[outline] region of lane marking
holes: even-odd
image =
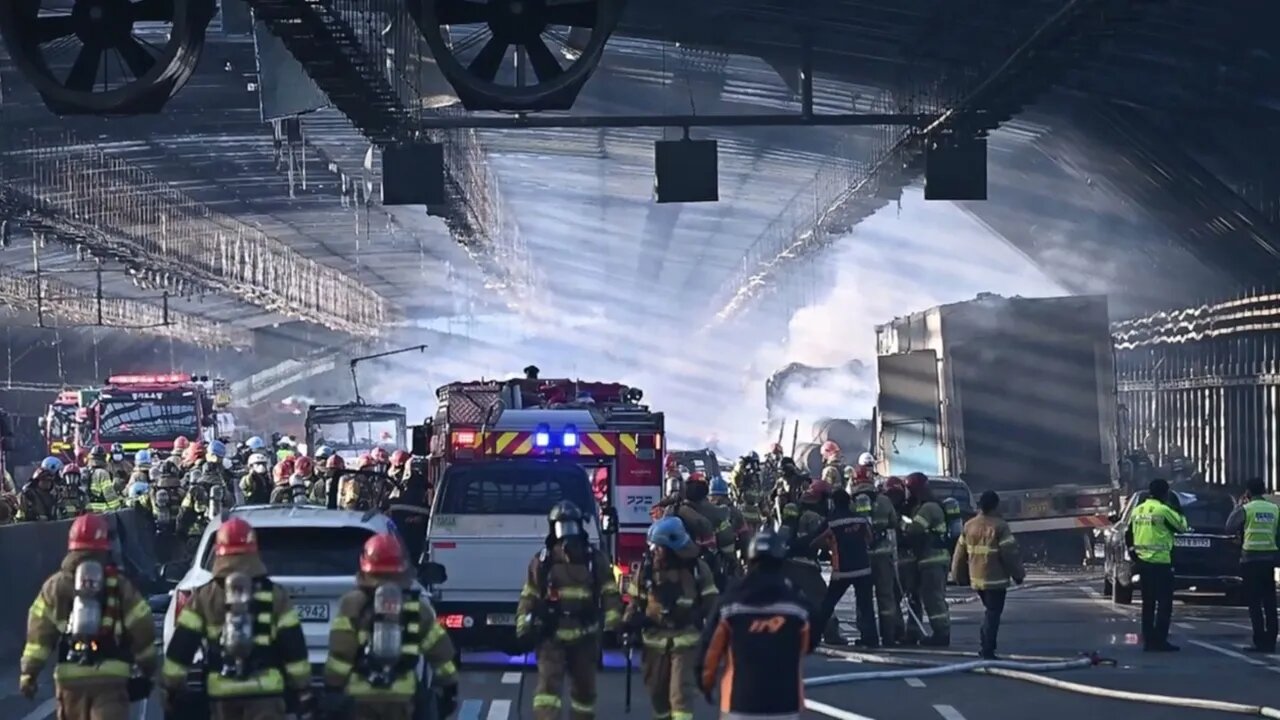
[[[1173,625],[1182,629],[1191,630],[1195,629],[1195,626],[1189,623],[1181,622],[1174,622]]]
[[[1245,624],[1236,622],[1228,621],[1220,621],[1213,621],[1219,624],[1236,628],[1248,630],[1252,631],[1252,626]]]
[[[839,720],[874,720],[874,719],[830,705],[806,698],[804,704],[806,709]]]
[[[916,688],[922,688],[926,686],[925,682],[918,678],[912,677],[903,678],[908,686]]]
[[[42,720],[54,714],[56,707],[56,698],[50,698],[42,703],[22,718],[22,720]]]
[[[1267,667],[1266,663],[1243,654],[1205,642],[1193,639],[1186,640],[1196,646],[1230,657],[1240,660],[1254,666]]]
[[[501,699],[503,700],[495,700],[491,701],[490,707],[485,720],[508,720],[512,702],[511,700]]]
[[[934,710],[946,720],[966,720],[962,714],[952,706],[948,705],[933,705]]]
[[[504,684],[518,684],[520,680],[522,673],[518,672],[506,672],[501,677],[501,682]]]
[[[462,702],[458,715],[458,720],[480,720],[480,716],[484,701],[476,699],[469,699]]]

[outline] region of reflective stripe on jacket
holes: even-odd
[[[1245,520],[1243,543],[1242,549],[1247,552],[1257,552],[1274,553],[1278,550],[1277,543],[1277,533],[1280,526],[1280,507],[1269,501],[1261,499],[1255,499],[1244,506]]]
[[[1188,525],[1184,516],[1166,504],[1153,498],[1146,498],[1133,512],[1130,518],[1135,552],[1140,560],[1155,564],[1171,564],[1171,553],[1174,542],[1174,534],[1188,531]]]
[[[977,590],[1007,588],[1012,581],[1022,581],[1025,577],[1018,545],[1006,521],[999,517],[980,514],[965,523],[963,532],[958,541],[952,563],[952,575],[959,584],[968,584]]]

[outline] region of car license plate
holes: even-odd
[[[1051,514],[1052,506],[1050,501],[1041,501],[1029,502],[1025,503],[1022,514],[1025,516],[1039,516]]]
[[[514,626],[516,623],[514,614],[497,613],[499,614],[491,614],[487,616],[486,623],[491,626]]]
[[[297,603],[295,607],[300,620],[304,622],[327,622],[329,619],[329,603]]]
[[[1177,547],[1202,548],[1207,548],[1211,546],[1211,542],[1209,538],[1191,537],[1174,537],[1174,545]]]

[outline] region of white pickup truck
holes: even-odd
[[[514,651],[516,609],[531,559],[545,546],[548,531],[547,514],[554,505],[567,499],[583,510],[592,542],[597,547],[610,536],[608,527],[602,535],[601,520],[586,472],[577,463],[551,460],[491,459],[482,462],[453,464],[447,468],[437,490],[436,501],[428,527],[429,560],[443,566],[448,580],[433,589],[433,604],[457,648]]]

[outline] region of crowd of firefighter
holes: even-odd
[[[516,649],[537,654],[538,679],[532,700],[534,720],[595,718],[597,661],[607,634],[627,647],[629,708],[632,649],[638,649],[654,719],[691,720],[699,696],[718,705],[723,717],[799,717],[800,660],[820,643],[845,644],[834,612],[848,589],[855,592],[857,643],[868,648],[900,643],[948,646],[951,636],[945,589],[949,570],[965,576],[977,569],[986,588],[1022,581],[1016,545],[998,517],[990,517],[992,544],[966,556],[958,506],[932,497],[925,476],[876,478],[867,453],[849,466],[835,443],[826,444],[821,478],[810,478],[775,446],[762,460],[754,453],[741,457],[728,480],[666,464],[665,497],[653,507],[646,559],[626,578],[626,605],[612,561],[588,537],[589,510],[562,501],[549,511],[546,545],[528,564],[516,616]],[[100,513],[133,504],[154,516],[158,530],[195,542],[223,503],[320,503],[383,508],[388,494],[404,492],[415,470],[409,453],[373,449],[352,472],[327,447],[306,458],[287,437],[274,445],[253,437],[231,455],[223,442],[182,442],[163,460],[143,449],[129,462],[114,448],[90,450],[85,472],[47,460],[35,473],[45,519],[73,513],[68,557],[31,606],[19,688],[33,698],[41,668],[54,661],[60,717],[108,720],[127,717],[129,703],[149,696],[158,676],[169,716],[182,716],[191,670],[204,667],[205,702],[215,718],[255,720],[280,717],[287,709],[305,720],[316,716],[408,720],[427,702],[442,718],[457,710],[455,651],[449,637],[414,583],[416,557],[395,534],[376,535],[364,546],[356,589],[343,598],[331,627],[323,694],[316,696],[298,617],[285,590],[271,583],[249,522],[235,514],[220,522],[214,540],[213,582],[196,589],[182,606],[163,656],[156,654],[150,608],[110,559],[109,525]],[[416,677],[420,657],[434,669],[430,688]],[[760,657],[797,663],[790,674]],[[86,497],[67,506],[67,487]],[[391,482],[363,482],[366,476],[391,478]],[[830,582],[823,578],[822,562],[830,563]]]

